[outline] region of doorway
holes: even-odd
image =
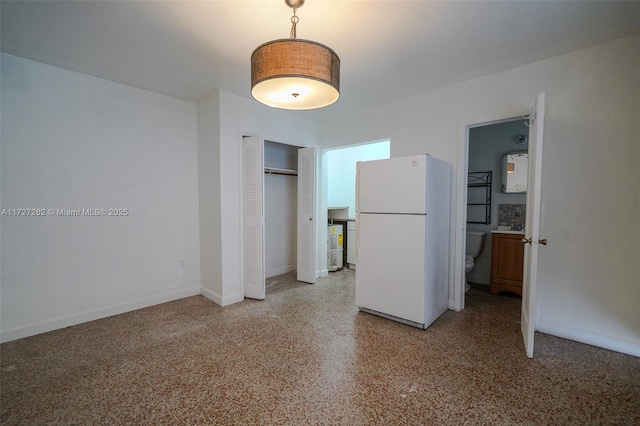
[[[465,256],[466,212],[467,193],[466,189],[468,166],[470,129],[484,125],[515,120],[519,118],[529,118],[529,140],[525,229],[526,237],[521,240],[524,245],[523,275],[521,313],[521,327],[526,355],[533,358],[534,337],[537,321],[538,252],[540,245],[547,245],[547,240],[540,238],[542,156],[544,136],[544,126],[546,106],[545,101],[545,93],[541,92],[535,98],[531,110],[523,113],[505,114],[501,117],[495,118],[465,120],[459,123],[458,163],[456,204],[461,207],[456,209],[456,224],[462,225],[455,228],[454,260],[453,265],[454,272],[453,287],[450,293],[450,308],[459,311],[464,309],[465,298],[464,291]]]
[[[296,267],[297,199],[298,173],[297,167],[298,157],[298,147],[265,140],[264,145],[264,195],[265,247],[265,278],[294,271]]]
[[[467,173],[469,177],[467,193],[467,220],[466,229],[475,233],[484,233],[484,242],[479,254],[470,253],[470,245],[465,241],[465,253],[473,256],[473,267],[466,275],[467,283],[488,291],[491,282],[492,256],[492,231],[503,232],[511,238],[518,238],[518,233],[524,230],[526,206],[526,192],[505,192],[503,185],[503,155],[528,152],[528,119],[520,118],[519,119],[475,126],[469,129]],[[522,277],[522,264],[513,267],[519,270],[520,288]],[[518,283],[514,281],[514,294],[518,292]],[[522,258],[521,250],[517,255]]]
[[[242,178],[242,203],[241,254],[242,260],[241,281],[244,297],[252,298],[261,300],[265,298],[266,243],[265,175],[274,175],[284,178],[297,178],[297,182],[269,179],[267,183],[271,189],[271,196],[275,195],[288,206],[284,219],[277,217],[278,209],[282,207],[276,203],[274,213],[270,217],[276,233],[280,232],[284,234],[278,243],[269,242],[271,251],[280,244],[285,252],[283,268],[290,270],[293,266],[290,262],[294,261],[298,281],[314,283],[316,278],[315,267],[315,181],[316,159],[315,148],[306,148],[266,141],[258,136],[243,136],[240,141]],[[293,200],[296,207],[293,212]],[[273,266],[270,273],[274,273]],[[265,157],[265,148],[268,152]]]
[[[541,92],[534,98],[532,109],[510,114],[505,114],[496,118],[476,119],[464,120],[459,123],[458,155],[456,183],[456,208],[453,255],[453,278],[449,304],[450,309],[459,311],[464,309],[465,299],[464,291],[466,223],[467,181],[470,129],[484,125],[515,120],[521,118],[529,118],[529,140],[525,229],[526,237],[521,240],[524,245],[523,275],[521,313],[521,327],[526,355],[533,358],[534,337],[537,321],[538,253],[540,245],[547,245],[546,239],[540,238],[542,158],[544,135],[544,126],[546,106],[545,93]]]
[[[470,134],[473,129],[504,123],[526,120],[529,115],[529,111],[524,109],[509,112],[496,116],[477,117],[459,122],[458,155],[456,178],[456,205],[461,207],[456,209],[455,218],[456,227],[454,235],[454,247],[452,247],[452,279],[449,297],[449,308],[456,311],[464,310],[465,303],[465,290],[466,284],[465,271],[467,218],[468,188]],[[492,196],[495,192],[492,185]],[[488,214],[492,214],[490,209]],[[473,225],[469,225],[473,230]]]
[[[362,144],[344,146],[323,151],[323,181],[325,182],[328,225],[335,225],[342,226],[343,243],[342,258],[339,264],[352,269],[356,269],[355,230],[355,212],[356,170],[356,163],[360,161],[368,161],[382,159],[388,159],[390,155],[390,139],[386,139]],[[327,271],[335,270],[330,252],[329,243],[327,243]],[[327,237],[329,237],[329,228],[327,228]]]
[[[363,144],[344,146],[337,148],[325,150],[325,162],[324,162],[327,172],[327,203],[328,207],[335,206],[344,206],[349,208],[348,216],[352,218],[355,214],[355,181],[356,163],[359,161],[366,161],[389,158],[390,154],[390,140],[383,140]]]

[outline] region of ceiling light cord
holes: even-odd
[[[285,0],[285,2],[293,11],[293,16],[291,17],[291,21],[292,25],[290,33],[290,39],[296,39],[297,37],[296,27],[299,20],[296,14],[296,10],[304,5],[305,0]]]
[[[296,14],[296,10],[294,7],[293,11],[293,15],[291,18],[292,28],[291,26],[290,37],[292,39],[296,39],[297,37],[297,24],[299,21],[299,19]]]

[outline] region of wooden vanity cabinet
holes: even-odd
[[[524,245],[522,242],[523,234],[497,233],[492,233],[492,240],[491,272],[490,277],[490,293],[495,294],[502,292],[511,292],[522,296]]]

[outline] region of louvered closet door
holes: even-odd
[[[243,266],[244,294],[246,298],[265,299],[265,294],[264,223],[263,193],[264,183],[263,150],[263,140],[258,137],[245,137],[243,139],[242,153],[243,157]]]
[[[297,228],[297,280],[309,283],[315,283],[315,173],[315,148],[302,148],[298,150],[298,195]]]

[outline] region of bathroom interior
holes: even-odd
[[[465,264],[466,291],[472,287],[498,295],[513,296],[521,296],[524,247],[522,240],[524,234],[526,205],[526,191],[528,156],[528,119],[522,119],[471,128],[469,134],[466,255]]]

